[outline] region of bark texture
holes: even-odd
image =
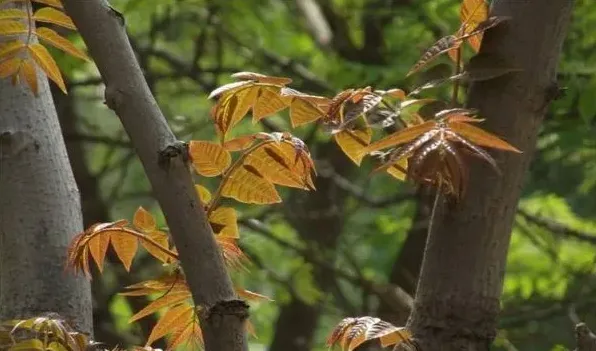
[[[65,274],[64,267],[68,245],[72,237],[83,230],[83,226],[79,193],[72,172],[46,77],[38,69],[39,95],[37,99],[24,85],[12,86],[9,78],[0,80],[0,281],[0,320],[31,317],[51,312],[57,313],[82,332],[92,333],[92,306],[89,282],[82,277]]]
[[[494,337],[512,224],[520,194],[533,153],[539,128],[550,101],[554,98],[556,90],[555,75],[573,4],[572,0],[539,1],[500,0],[495,2],[490,15],[511,16],[510,21],[486,33],[480,52],[497,54],[524,71],[473,85],[470,90],[469,107],[479,109],[481,116],[486,118],[483,128],[503,137],[525,153],[492,152],[504,173],[500,176],[480,161],[472,163],[468,193],[456,208],[440,205],[428,240],[413,312],[409,324],[422,351],[453,350],[488,350]]]
[[[155,195],[161,207],[180,257],[195,304],[201,307],[201,320],[206,350],[211,351],[247,350],[247,343],[243,324],[248,315],[248,305],[237,298],[224,264],[223,258],[195,191],[189,170],[186,147],[176,140],[146,83],[127,36],[122,15],[112,8],[103,0],[64,0],[64,6],[76,25],[97,65],[106,86],[106,104],[116,112],[129,136],[146,172]]]

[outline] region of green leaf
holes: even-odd
[[[589,82],[587,87],[581,91],[579,98],[578,105],[578,109],[580,116],[586,123],[590,123],[596,115],[596,79]]]

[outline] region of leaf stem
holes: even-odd
[[[28,32],[27,37],[26,44],[27,48],[30,45],[31,39],[33,32],[34,22],[32,16],[33,8],[31,2],[31,0],[27,0],[29,1],[26,1],[26,8],[28,24]]]
[[[455,107],[457,106],[458,94],[459,93],[460,81],[459,79],[455,79],[454,82],[452,101],[452,106]],[[456,54],[456,61],[455,76],[459,75],[461,72],[461,58],[462,54],[461,52],[462,48],[461,44],[457,49]]]

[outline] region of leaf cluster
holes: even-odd
[[[60,0],[0,0],[0,47],[0,78],[10,78],[13,86],[22,81],[26,83],[34,94],[38,95],[38,83],[37,68],[39,68],[65,93],[67,92],[64,80],[56,62],[46,47],[48,45],[61,50],[72,56],[85,60],[90,61],[87,55],[66,38],[61,35],[55,30],[47,26],[37,26],[40,24],[53,25],[70,30],[76,31],[76,27],[70,17],[63,12],[63,7]],[[26,9],[14,8],[2,8],[2,6],[10,3],[23,3]],[[32,1],[46,6],[32,12]]]

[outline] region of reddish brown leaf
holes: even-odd
[[[110,241],[115,252],[118,257],[124,266],[127,272],[129,272],[134,257],[138,248],[138,241],[137,237],[133,236],[125,231],[115,230],[111,230],[109,233],[110,237]]]
[[[503,140],[494,135],[487,132],[480,128],[471,125],[466,123],[454,122],[449,123],[449,128],[477,145],[509,151],[520,153],[522,152]]]
[[[138,229],[144,232],[148,233],[156,230],[156,223],[154,217],[147,211],[143,207],[139,207],[134,215],[133,221],[133,225]]]
[[[451,50],[459,47],[462,43],[462,39],[457,37],[453,35],[449,35],[440,39],[427,50],[415,64],[412,69],[408,72],[407,76],[408,76],[418,71],[429,63],[435,59],[440,55]]]

